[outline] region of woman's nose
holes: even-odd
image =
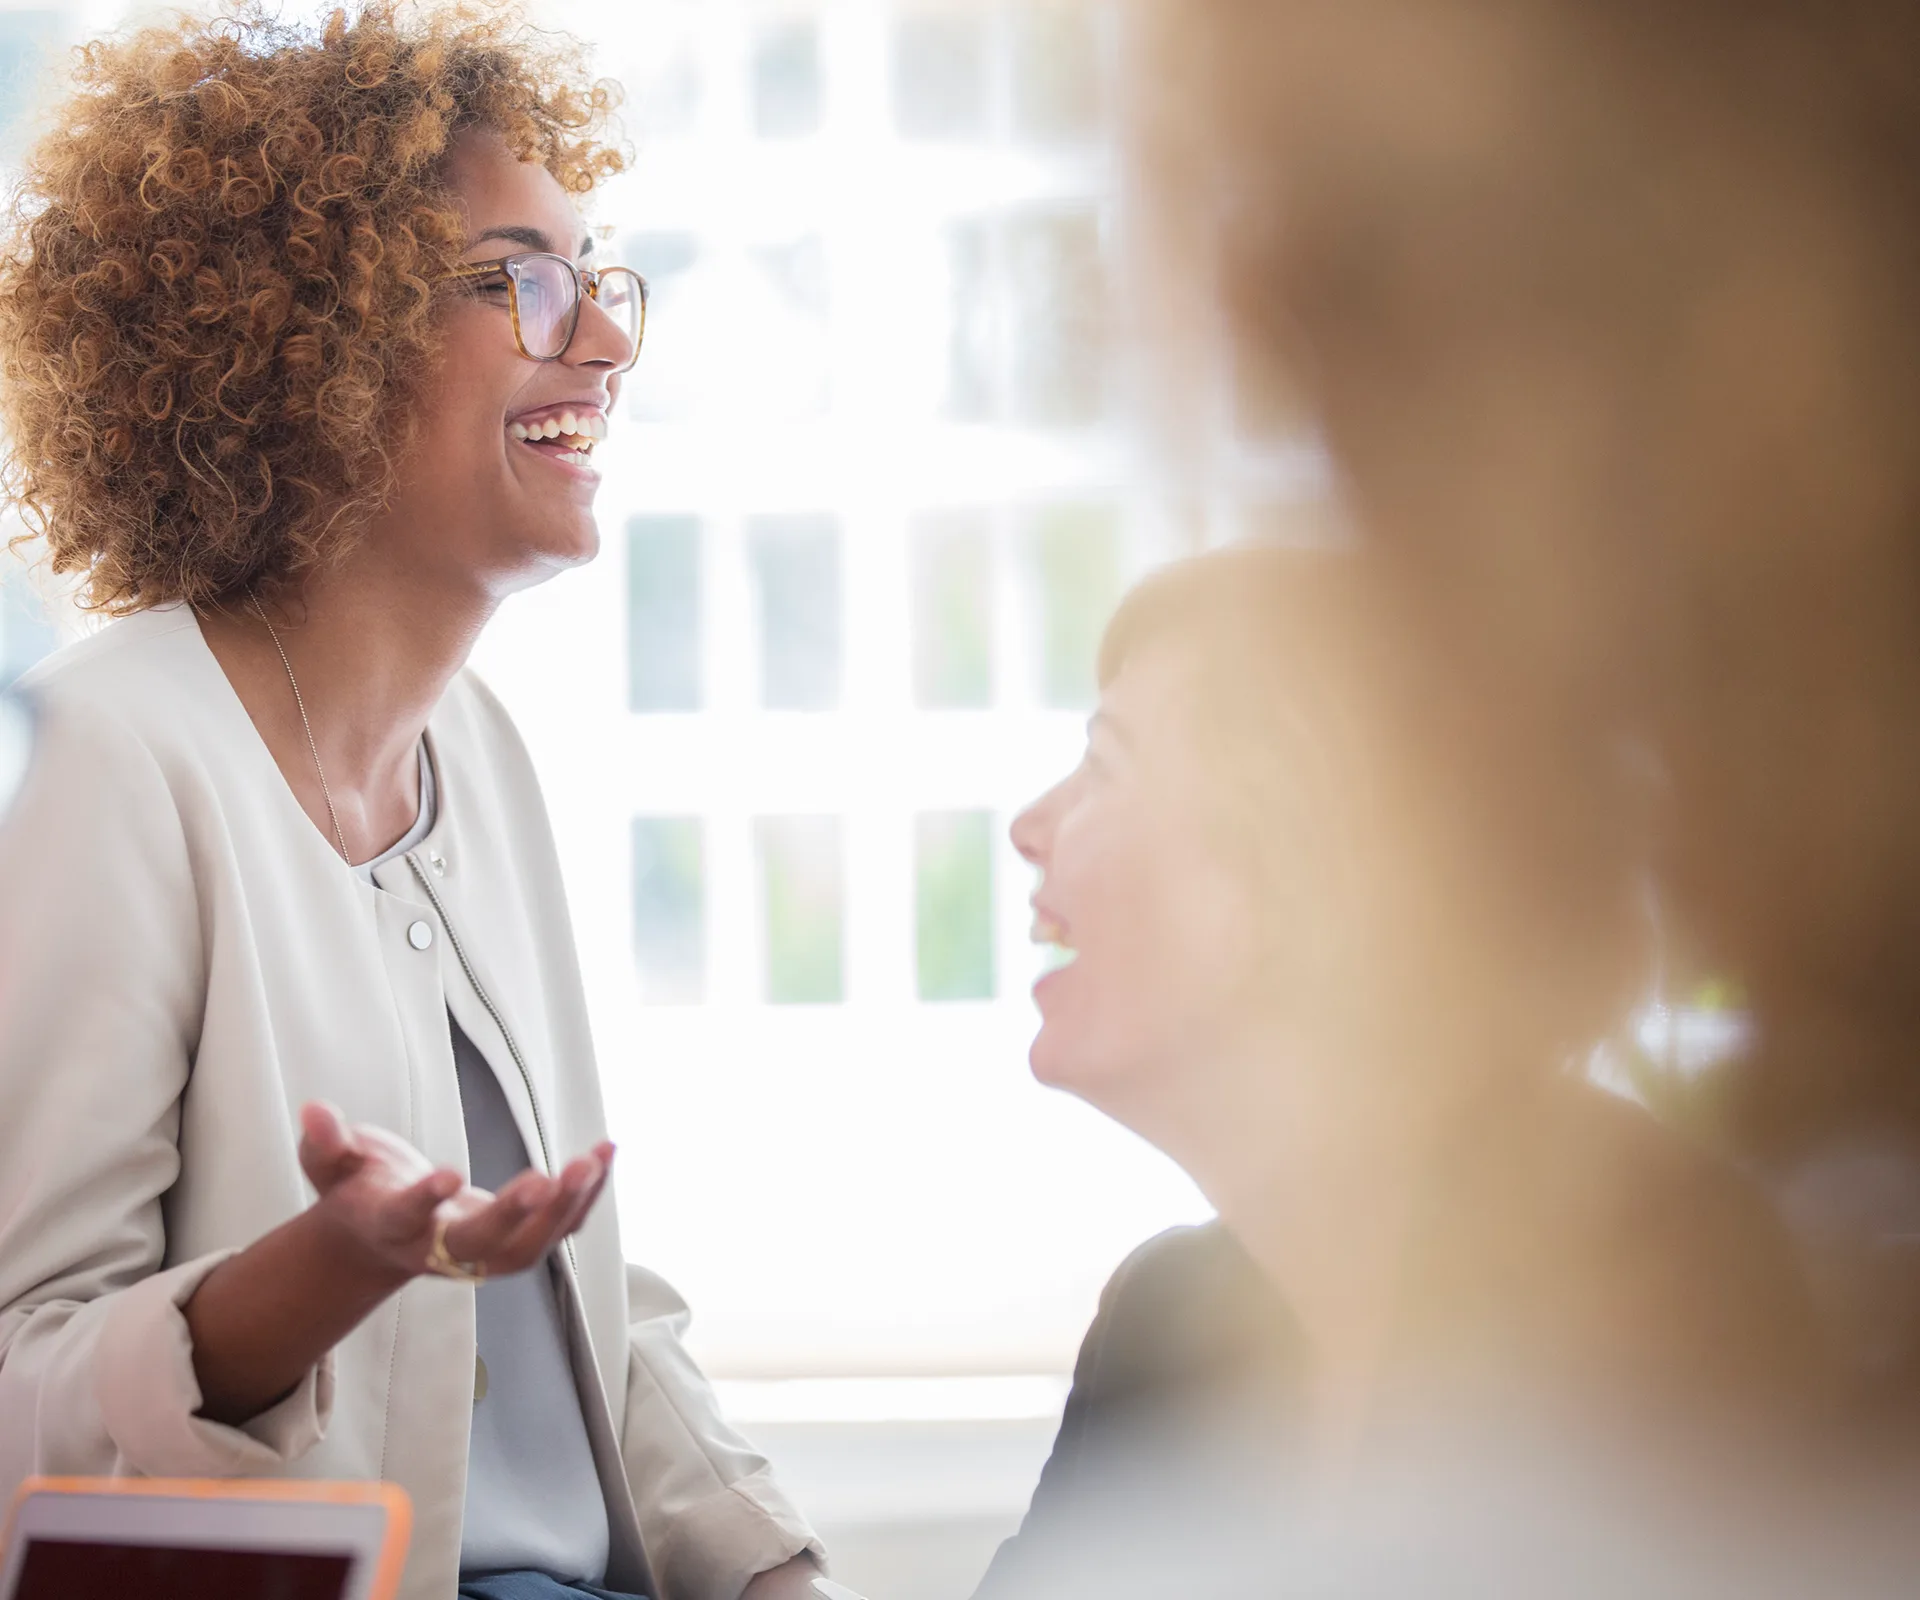
[[[1057,791],[1050,791],[1016,814],[1009,828],[1010,841],[1024,860],[1035,866],[1044,866],[1051,834],[1050,803]]]
[[[583,295],[579,310],[579,323],[566,353],[569,360],[580,365],[625,368],[634,354],[633,341],[622,326],[591,297]]]

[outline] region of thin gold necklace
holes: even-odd
[[[256,614],[267,630],[282,660],[301,720],[334,833],[336,843],[340,856],[351,867],[351,858],[330,792],[302,695],[289,659],[279,635],[250,586],[247,596]]]

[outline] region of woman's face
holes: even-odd
[[[630,348],[624,333],[590,301],[583,303],[574,339],[561,359],[539,363],[521,354],[514,339],[506,290],[446,291],[444,359],[428,388],[418,441],[388,526],[397,540],[419,529],[422,547],[405,554],[451,578],[501,594],[593,558],[599,543],[592,512],[604,442],[570,448],[566,435],[536,442],[524,436],[552,419],[580,439],[605,440]],[[587,263],[594,246],[571,199],[544,167],[516,160],[497,137],[472,131],[456,141],[448,160],[449,180],[468,217],[466,262],[486,262],[533,249]]]
[[[1040,875],[1033,897],[1035,941],[1058,948],[1065,962],[1034,985],[1042,1023],[1029,1057],[1039,1080],[1075,1093],[1125,1121],[1130,1107],[1203,1061],[1234,1028],[1257,958],[1256,888],[1220,847],[1219,807],[1189,730],[1197,686],[1189,654],[1175,641],[1148,640],[1130,654],[1102,693],[1081,765],[1014,819],[1011,840]]]

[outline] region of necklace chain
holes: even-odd
[[[351,867],[352,862],[326,778],[302,695],[289,658],[279,635],[263,609],[254,591],[249,588],[248,598],[256,614],[267,630],[283,663],[309,747],[315,771],[318,778],[340,856]]]

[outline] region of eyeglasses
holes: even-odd
[[[448,279],[471,285],[477,293],[504,285],[516,344],[522,355],[537,362],[555,361],[565,354],[577,331],[583,300],[589,299],[614,322],[627,341],[630,353],[613,371],[625,372],[635,365],[644,334],[647,299],[646,281],[627,267],[583,268],[561,255],[533,251],[460,267]]]

